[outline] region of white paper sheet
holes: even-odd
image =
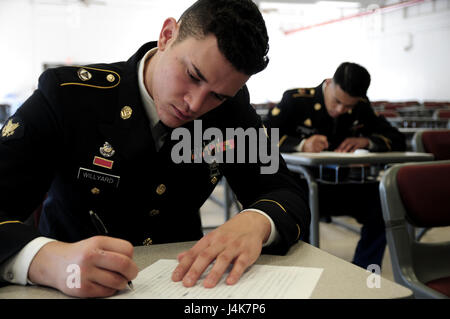
[[[229,285],[225,284],[226,274],[225,274],[215,288],[203,288],[203,281],[211,267],[202,275],[200,279],[194,287],[187,288],[183,286],[181,282],[172,282],[171,277],[172,273],[178,263],[175,259],[161,259],[139,272],[137,278],[133,280],[134,290],[127,289],[110,298],[158,299],[160,298],[167,299],[191,299],[195,298],[206,299],[305,299],[310,297],[324,269],[318,268],[262,265],[254,265],[249,268],[235,285]]]

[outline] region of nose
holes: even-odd
[[[206,90],[202,90],[202,88],[195,88],[186,93],[184,98],[185,102],[188,106],[190,114],[191,113],[197,113],[201,110],[206,98],[207,94]]]

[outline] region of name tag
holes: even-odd
[[[108,185],[117,188],[119,184],[120,178],[120,176],[117,176],[109,174],[80,167],[78,172],[77,179],[82,180],[89,181],[93,181],[103,183],[104,185]]]

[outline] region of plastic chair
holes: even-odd
[[[380,115],[381,115],[385,117],[393,118],[401,116],[399,114],[399,113],[393,110],[384,110],[382,111],[377,111],[377,114]]]
[[[444,130],[429,130],[419,131],[415,133],[412,139],[412,147],[415,152],[425,152],[432,153],[435,157],[436,160],[450,160],[450,129],[446,129]]]
[[[439,109],[435,111],[434,117],[438,119],[450,119],[450,109]]]
[[[380,193],[383,215],[386,226],[386,235],[392,263],[394,278],[396,282],[409,288],[413,291],[416,298],[450,298],[450,242],[428,243],[418,242],[410,232],[410,225],[417,227],[441,227],[450,226],[450,198],[449,194],[450,184],[450,161],[432,161],[434,162],[412,163],[395,165],[387,170],[380,183]]]

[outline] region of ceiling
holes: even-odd
[[[305,4],[313,4],[319,2],[319,0],[253,0],[255,3],[266,2],[284,3]],[[353,2],[360,3],[362,7],[366,7],[371,4],[385,5],[384,4],[389,1],[384,0],[335,0],[333,1],[328,1],[331,2],[338,2],[336,3],[343,2]],[[400,2],[404,0],[397,0],[399,1],[395,1],[396,2]]]

